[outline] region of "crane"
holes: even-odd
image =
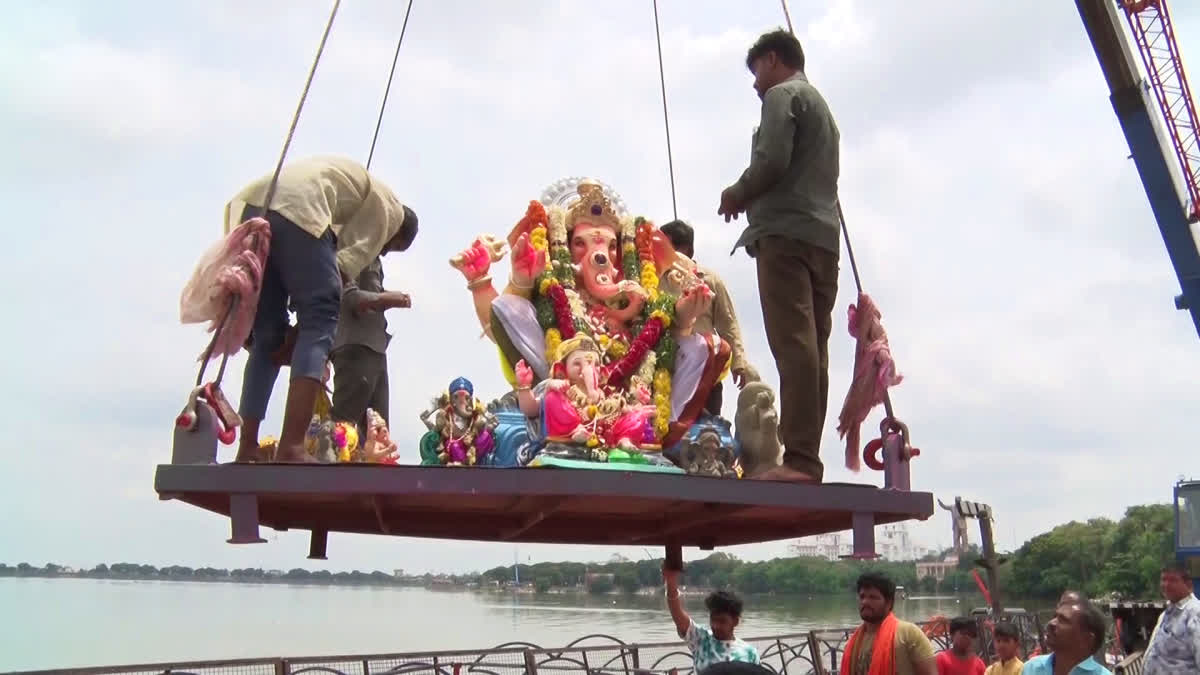
[[[1110,100],[1123,132],[1180,285],[1181,293],[1175,297],[1175,308],[1190,312],[1195,328],[1200,335],[1200,123],[1179,52],[1166,0],[1076,0],[1076,4],[1110,90]],[[1148,77],[1142,78],[1119,17],[1123,14]]]

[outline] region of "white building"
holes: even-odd
[[[789,546],[790,554],[799,557],[814,557],[833,561],[853,554],[853,534],[849,531],[819,535],[798,539]],[[876,527],[875,538],[875,551],[882,559],[890,561],[910,561],[918,559],[927,553],[925,548],[914,545],[904,524],[891,524]]]

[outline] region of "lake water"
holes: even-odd
[[[18,578],[2,578],[0,588],[0,671],[109,665],[188,660],[487,648],[518,639],[553,648],[588,634],[605,633],[629,642],[671,641],[677,638],[662,597],[512,594],[507,592],[436,591],[409,588]],[[749,598],[739,634],[747,637],[857,624],[854,596],[841,597]],[[914,622],[932,615],[965,612],[979,600],[904,600],[897,608],[897,615]],[[703,615],[702,597],[688,597],[688,606],[695,616]]]

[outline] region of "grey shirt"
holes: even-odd
[[[341,311],[333,346],[334,351],[346,345],[358,345],[363,346],[384,355],[391,337],[387,330],[387,323],[384,311],[358,311],[354,308],[361,301],[371,299],[383,291],[383,271],[380,257],[376,257],[362,272],[354,283],[343,288]]]
[[[745,206],[748,225],[732,250],[745,246],[753,256],[756,242],[764,236],[777,235],[801,241],[838,254],[840,250],[837,185],[839,174],[839,131],[825,100],[801,72],[768,90],[763,97],[760,126],[754,131],[750,165],[733,187],[737,200]]]

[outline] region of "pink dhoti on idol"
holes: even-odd
[[[571,441],[577,430],[582,429],[589,433],[588,439],[595,439],[598,443],[607,447],[619,447],[623,440],[638,446],[646,441],[647,422],[653,418],[654,407],[646,406],[624,411],[608,418],[588,414],[586,410],[581,412],[571,403],[566,394],[559,390],[547,390],[542,402],[541,411],[546,438],[552,441]]]

